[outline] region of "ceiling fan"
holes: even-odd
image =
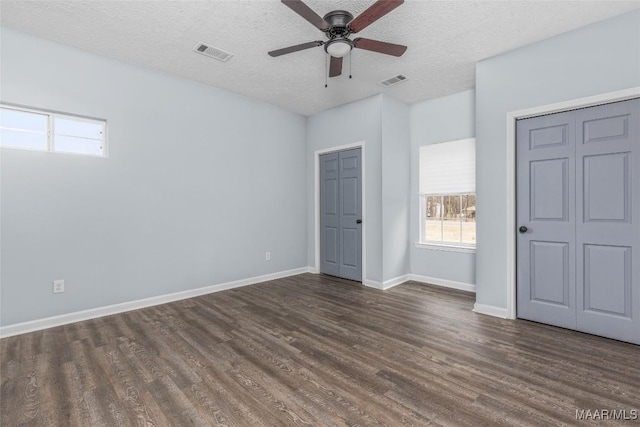
[[[355,19],[351,13],[343,10],[337,10],[329,12],[322,18],[301,0],[280,0],[286,5],[317,28],[325,33],[329,41],[313,41],[267,52],[270,56],[275,57],[307,49],[324,45],[325,52],[331,56],[329,68],[329,77],[341,76],[342,70],[343,57],[350,53],[353,48],[357,48],[399,57],[406,51],[407,46],[359,37],[351,40],[349,36],[362,30],[403,3],[405,0],[378,0]]]

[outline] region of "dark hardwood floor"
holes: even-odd
[[[629,419],[633,410],[640,410],[640,347],[525,321],[508,321],[472,313],[474,294],[410,282],[382,292],[334,278],[307,274],[13,337],[0,340],[1,370],[1,425],[106,426],[213,426],[348,425],[352,426],[449,425],[469,426],[520,425],[542,426],[587,424],[637,425],[640,421],[576,421],[576,410],[624,409]]]

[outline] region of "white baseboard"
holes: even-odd
[[[393,287],[411,280],[427,284],[430,284],[438,286],[471,292],[476,292],[476,286],[472,284],[425,276],[412,274],[407,274],[382,282],[364,279],[362,283],[366,286],[376,289],[383,290],[389,289]]]
[[[368,287],[380,290],[384,290],[383,283],[381,282],[371,280],[367,279],[363,279],[362,282],[363,285]]]
[[[400,277],[383,282],[376,281],[363,278],[361,282],[364,286],[380,290],[385,290],[404,282],[408,280],[408,275]],[[313,267],[308,267],[308,272],[315,274],[321,274],[317,268]]]
[[[383,289],[385,290],[401,284],[406,282],[410,280],[410,276],[409,274],[405,274],[405,275],[394,278],[383,282]]]
[[[454,281],[419,275],[409,274],[410,280],[433,285],[449,288],[471,292],[476,292],[476,288],[475,284],[472,284]]]
[[[480,304],[476,302],[474,305],[473,311],[477,313],[505,319],[507,318],[507,309],[490,305]]]
[[[365,279],[362,282],[365,286],[380,290],[386,290],[403,283],[408,281],[410,275],[406,274],[406,275],[401,276],[387,280],[383,282],[376,281]]]
[[[0,327],[0,338],[21,334],[91,319],[176,301],[212,293],[259,283],[311,272],[314,268],[308,267],[300,268],[253,277],[191,290],[184,291],[116,304],[35,320]]]

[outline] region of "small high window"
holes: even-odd
[[[4,147],[43,151],[79,154],[106,157],[106,120],[92,119],[71,115],[41,111],[5,105],[0,105],[0,146]]]

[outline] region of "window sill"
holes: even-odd
[[[463,246],[452,244],[425,243],[417,242],[413,244],[416,248],[436,250],[452,252],[467,253],[475,254],[477,248],[469,246]]]

